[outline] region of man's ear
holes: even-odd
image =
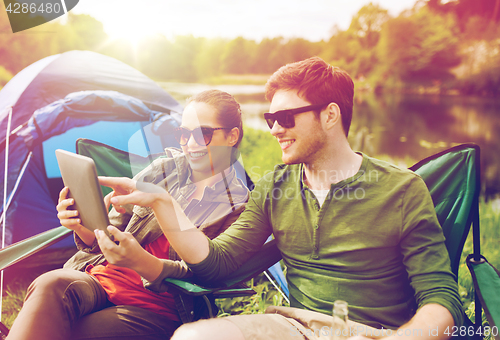
[[[240,132],[239,128],[235,127],[229,132],[229,142],[230,146],[234,146],[238,141]]]
[[[326,129],[329,129],[333,127],[337,124],[341,124],[341,114],[339,106],[335,103],[331,102],[323,112],[324,113],[326,114],[325,123]]]

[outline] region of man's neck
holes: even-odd
[[[329,157],[317,160],[313,163],[304,163],[304,181],[312,190],[329,190],[331,185],[342,181],[355,175],[360,169],[362,162],[362,156],[353,152],[347,144],[347,147],[339,148],[332,152]]]

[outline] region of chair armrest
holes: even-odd
[[[36,235],[8,246],[0,250],[0,270],[5,269],[41,250],[46,248],[55,243],[67,237],[73,233],[73,231],[61,226]]]
[[[469,255],[466,261],[472,277],[475,290],[485,312],[488,321],[491,327],[496,326],[500,326],[500,274],[496,268],[494,268],[482,255],[480,261],[474,261],[473,255]],[[495,338],[499,339],[498,334]]]
[[[281,254],[276,244],[275,239],[263,245],[260,251],[255,254],[237,270],[229,275],[225,278],[216,282],[213,284],[205,285],[193,280],[185,280],[168,278],[164,280],[168,285],[187,294],[196,296],[209,294],[220,290],[229,288],[237,284],[248,280],[262,272],[277,262],[281,259]]]

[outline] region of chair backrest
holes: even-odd
[[[449,253],[453,273],[457,276],[462,249],[470,229],[471,224],[478,215],[478,200],[480,189],[480,172],[479,167],[480,151],[478,146],[473,144],[464,144],[449,149],[422,160],[410,168],[423,178],[431,194],[439,221],[446,239],[446,246]]]
[[[162,153],[154,154],[145,157],[114,148],[108,145],[91,140],[82,138],[77,140],[76,145],[76,149],[77,153],[92,158],[96,165],[96,169],[99,176],[122,177],[127,177],[131,178],[146,167],[155,159],[166,154]],[[247,186],[251,190],[254,185],[252,181],[240,163],[236,162],[234,165],[237,175]],[[104,196],[112,190],[106,187],[102,187]]]
[[[93,159],[95,163],[98,176],[123,177],[132,178],[134,174],[135,174],[142,170],[147,166],[155,159],[165,154],[162,154],[151,155],[150,157],[144,157],[137,155],[118,149],[112,147],[108,145],[87,139],[79,138],[76,143],[76,152],[81,155],[87,156]],[[102,187],[104,196],[112,190],[107,187]]]

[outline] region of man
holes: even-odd
[[[279,165],[257,183],[245,211],[228,230],[212,241],[193,231],[187,238],[182,230],[189,228],[189,223],[178,214],[179,224],[173,227],[167,220],[175,204],[159,196],[142,203],[151,205],[157,216],[167,238],[196,275],[207,280],[215,280],[233,271],[259,249],[269,235],[273,232],[287,268],[291,305],[300,309],[271,309],[272,313],[261,315],[235,316],[202,321],[182,326],[174,335],[173,339],[295,339],[299,336],[319,335],[309,317],[330,315],[333,302],[338,299],[348,301],[350,319],[372,327],[398,330],[394,335],[412,335],[419,338],[446,339],[444,331],[462,323],[462,310],[456,282],[452,273],[442,231],[438,223],[433,204],[424,182],[416,174],[352,151],[347,140],[353,105],[353,82],[347,73],[326,63],[317,56],[300,62],[286,65],[273,74],[266,85],[266,98],[271,101],[270,112],[265,117],[281,147],[284,165]],[[123,196],[114,203],[130,203]],[[306,320],[299,315],[302,310],[307,311]]]

